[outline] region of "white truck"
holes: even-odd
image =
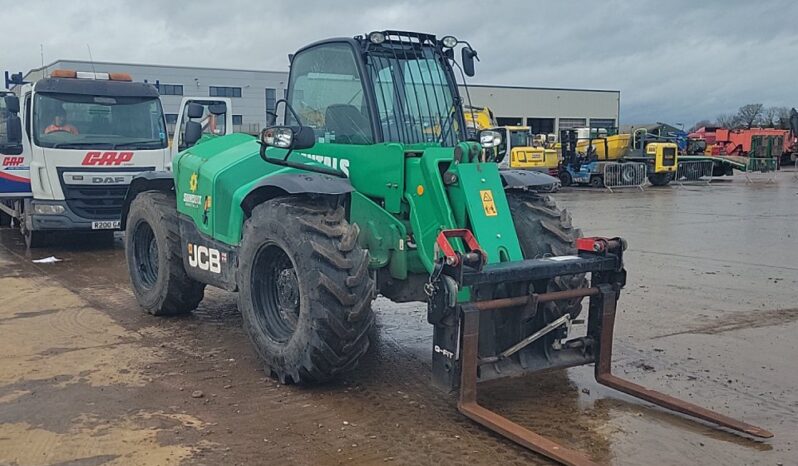
[[[46,245],[53,231],[76,230],[92,231],[110,237],[119,227],[122,203],[131,179],[139,172],[169,169],[171,158],[165,119],[157,90],[149,84],[133,82],[126,73],[91,73],[68,70],[54,70],[49,77],[16,87],[14,92],[20,100],[5,98],[6,126],[12,136],[17,135],[12,127],[21,123],[21,144],[0,144],[0,158],[3,164],[0,173],[0,215],[4,221],[18,224],[28,246],[32,248]]]

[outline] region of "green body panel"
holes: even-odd
[[[458,200],[457,204],[466,208],[470,229],[477,239],[482,249],[487,255],[488,263],[495,263],[520,260],[524,259],[517,237],[513,221],[502,183],[497,164],[493,163],[470,163],[456,165],[456,172],[459,180],[452,188],[453,198]]]
[[[427,145],[408,148],[396,143],[360,145],[320,143],[308,149],[290,154],[291,161],[332,167],[346,173],[355,190],[350,197],[349,221],[360,226],[359,244],[369,250],[371,268],[387,268],[392,278],[403,279],[412,273],[429,273],[434,267],[435,240],[442,229],[467,228],[472,230],[491,263],[523,259],[496,163],[454,163],[454,148]],[[201,233],[232,246],[240,244],[244,218],[241,202],[265,177],[302,171],[264,162],[259,155],[260,146],[254,137],[242,133],[208,139],[177,155],[173,165],[177,198],[178,211],[192,218]],[[481,197],[484,191],[490,191],[496,215],[488,215]],[[455,174],[458,181],[448,186],[443,183],[442,173],[448,170]],[[267,156],[282,159],[287,151],[270,148]],[[463,145],[466,153],[477,150],[468,144]]]

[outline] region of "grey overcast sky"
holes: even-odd
[[[621,90],[621,123],[663,122],[691,124],[697,120],[735,111],[742,104],[760,102],[766,105],[798,106],[796,83],[798,76],[798,2],[792,1],[533,1],[394,1],[271,1],[203,0],[181,1],[132,0],[104,1],[0,1],[2,24],[1,69],[22,72],[41,65],[40,43],[47,63],[60,59],[89,59],[86,44],[90,44],[94,60],[273,70],[287,70],[287,55],[306,43],[332,36],[351,36],[379,29],[415,30],[468,39],[481,56],[473,83],[552,87],[571,87]]]

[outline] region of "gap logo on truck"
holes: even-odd
[[[16,167],[21,166],[24,162],[24,157],[8,156],[10,157],[4,157],[2,163],[3,166],[8,167]]]
[[[104,152],[96,151],[90,151],[92,152],[87,152],[82,162],[82,165],[87,166],[118,166],[131,161],[133,157],[133,152],[124,152],[108,151]]]

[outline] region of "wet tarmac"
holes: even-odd
[[[454,398],[440,393],[429,385],[431,333],[422,304],[394,304],[380,298],[375,304],[378,326],[373,347],[358,369],[334,384],[313,388],[284,387],[265,377],[242,329],[234,294],[210,289],[197,312],[183,318],[156,318],[141,313],[130,291],[120,236],[111,246],[76,240],[59,247],[27,252],[17,232],[2,228],[0,238],[0,464],[314,464],[549,464],[546,460],[484,430],[457,413]],[[669,187],[611,194],[588,190],[567,190],[556,195],[587,235],[624,236],[630,244],[626,257],[629,280],[620,302],[616,330],[615,372],[637,382],[771,430],[776,437],[765,441],[743,438],[667,412],[595,384],[591,366],[491,383],[481,389],[482,404],[566,445],[586,452],[598,463],[619,465],[664,464],[798,464],[798,230],[798,181],[782,172],[775,183],[746,183],[744,178],[702,186]],[[34,265],[30,260],[54,255],[64,262]]]

